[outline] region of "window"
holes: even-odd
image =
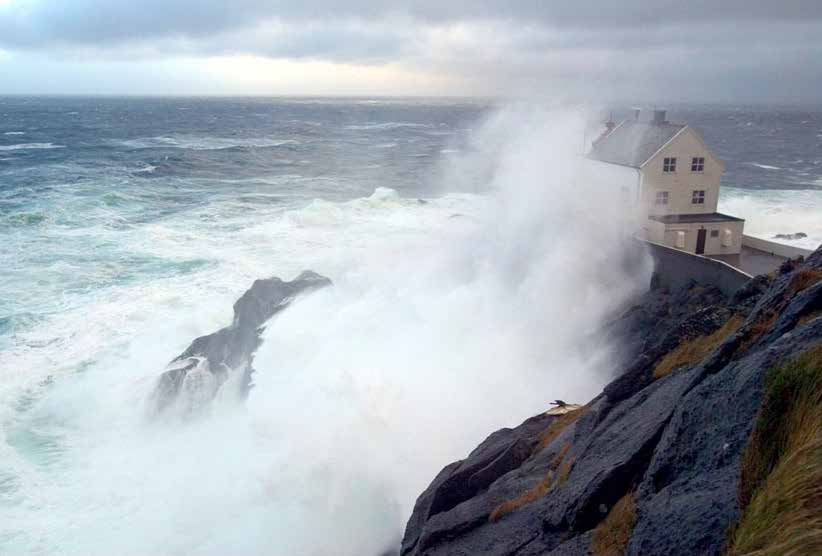
[[[692,196],[692,204],[705,204],[705,190],[694,190]]]
[[[710,236],[713,238],[715,238],[719,237],[719,230],[711,230]]]
[[[691,172],[704,172],[704,167],[705,157],[692,157]]]
[[[665,157],[663,163],[663,172],[667,173],[671,173],[676,171],[676,165],[677,157]]]
[[[655,204],[659,206],[660,205],[668,205],[669,192],[665,191],[656,192]]]

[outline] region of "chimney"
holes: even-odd
[[[654,110],[653,121],[654,125],[661,125],[666,123],[666,110]]]
[[[641,109],[639,108],[632,108],[632,110],[634,118],[635,121],[639,121],[641,112]]]

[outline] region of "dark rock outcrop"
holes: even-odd
[[[329,279],[310,271],[306,271],[290,282],[285,282],[276,277],[258,280],[234,303],[234,317],[231,325],[211,334],[195,339],[185,351],[173,360],[159,378],[152,399],[154,411],[161,412],[176,404],[181,404],[180,410],[184,413],[189,413],[203,407],[211,401],[230,376],[237,375],[236,394],[241,397],[247,395],[251,382],[253,356],[261,341],[260,337],[266,322],[289,305],[296,296],[332,284]]]
[[[607,327],[606,333],[624,346],[623,373],[545,445],[539,443],[540,434],[559,421],[546,413],[530,419],[517,428],[498,430],[464,460],[447,466],[418,500],[405,532],[401,552],[402,556],[465,555],[588,555],[594,533],[621,498],[630,496],[636,513],[630,537],[620,553],[650,555],[722,554],[728,529],[741,512],[737,492],[742,456],[762,404],[765,376],[771,369],[822,342],[822,248],[805,260],[786,263],[774,276],[755,278],[730,299],[717,290],[696,285],[674,292],[654,289]],[[666,374],[655,376],[654,370],[665,355],[679,352],[711,336],[716,341],[695,360],[686,358]]]

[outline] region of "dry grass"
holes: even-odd
[[[563,443],[563,444],[553,460],[550,465],[551,470],[556,471],[559,467],[564,459],[567,453],[571,446],[571,444],[567,442]]]
[[[791,293],[795,294],[813,285],[822,279],[822,270],[818,269],[807,269],[807,268],[799,271],[793,276],[788,287]]]
[[[573,458],[568,460],[567,460],[562,464],[557,473],[557,484],[561,484],[566,481],[573,467],[574,462]]]
[[[593,531],[590,552],[595,556],[622,556],[626,550],[636,522],[636,509],[633,492],[629,492],[618,501],[611,509],[607,516]]]
[[[504,502],[495,508],[491,513],[488,521],[495,522],[512,512],[521,507],[535,501],[544,496],[550,491],[554,483],[554,472],[549,472],[538,485],[530,489],[513,499]]]
[[[741,344],[738,350],[738,354],[743,354],[769,330],[772,328],[780,316],[778,312],[764,312],[757,320],[752,323],[748,329],[745,340]]]
[[[822,316],[822,309],[821,309],[805,315],[798,320],[797,326],[802,326],[815,319]]]
[[[586,407],[580,408],[561,415],[551,422],[551,424],[539,435],[539,442],[534,450],[534,454],[540,452],[552,442],[565,428],[580,418],[584,414]]]
[[[803,555],[822,554],[822,344],[810,350],[795,360],[771,372],[767,380],[765,401],[743,458],[740,485],[740,501],[744,508],[742,516],[730,533],[728,556]]]
[[[656,366],[653,373],[655,379],[661,378],[669,374],[674,370],[686,365],[692,365],[699,362],[712,352],[744,323],[744,318],[738,315],[734,315],[721,327],[709,335],[700,336],[684,342],[665,355]]]
[[[489,521],[495,522],[517,509],[534,501],[546,495],[557,482],[555,482],[556,477],[562,478],[562,470],[557,474],[557,469],[561,466],[564,459],[571,446],[569,442],[565,442],[549,465],[549,471],[539,484],[523,493],[515,498],[504,502],[496,507],[489,516]]]

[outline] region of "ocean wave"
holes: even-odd
[[[782,168],[774,166],[752,162],[747,164],[749,164],[749,165],[768,170],[781,170]]]
[[[134,149],[171,148],[190,150],[221,150],[235,148],[262,148],[277,147],[289,145],[301,145],[299,141],[291,139],[245,138],[234,138],[183,136],[158,136],[145,138],[117,141],[118,145]]]
[[[0,151],[34,150],[45,149],[53,149],[66,148],[62,145],[58,145],[48,142],[50,143],[24,143],[4,146],[0,146]]]
[[[39,212],[23,212],[10,215],[5,219],[4,219],[7,224],[13,226],[31,226],[40,224],[46,220],[46,215]]]
[[[14,136],[25,135],[25,132],[21,131],[9,131],[11,132],[7,132],[3,133],[3,135],[10,136]]]
[[[408,122],[385,122],[381,123],[375,123],[355,125],[346,125],[344,129],[351,130],[365,131],[374,130],[388,130],[402,128],[429,128],[434,127],[430,124],[424,124]]]

